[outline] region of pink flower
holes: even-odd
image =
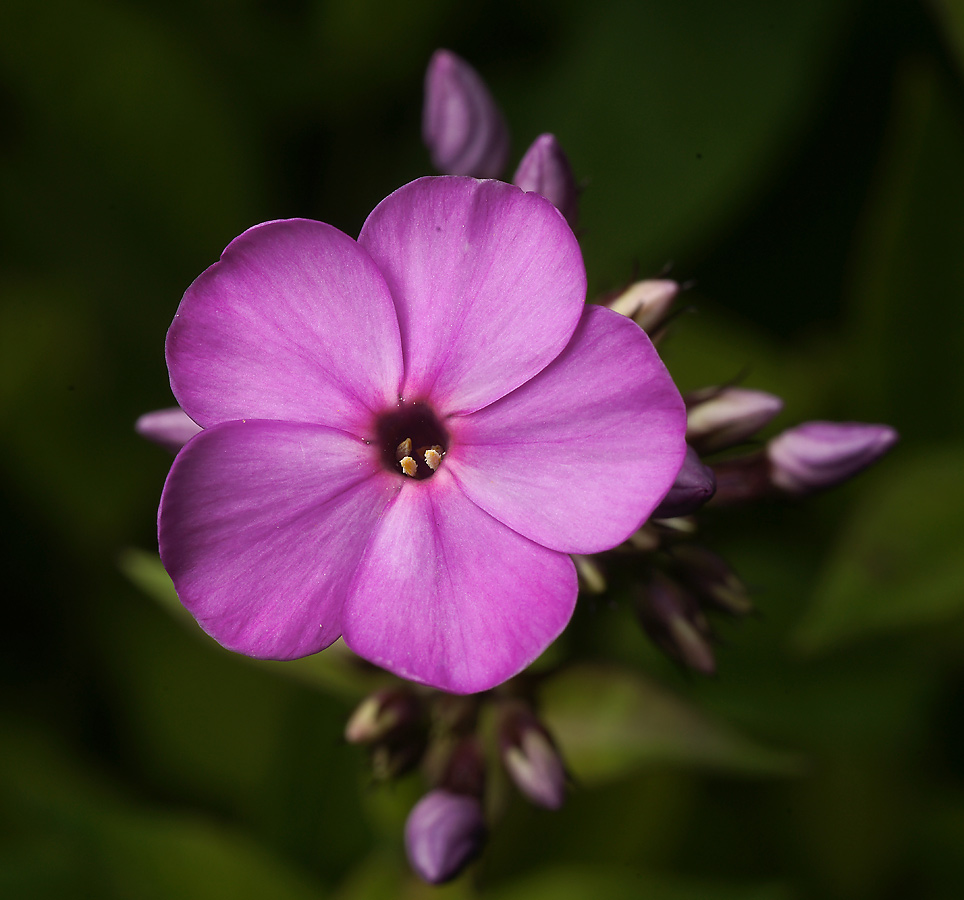
[[[685,411],[680,396],[644,333],[633,322],[605,308],[584,305],[585,273],[577,242],[559,212],[544,198],[502,183],[455,176],[415,180],[389,196],[369,215],[357,242],[327,224],[307,220],[273,221],[247,230],[187,290],[167,337],[167,356],[175,398],[202,430],[175,457],[158,511],[160,554],[182,601],[211,636],[230,649],[259,658],[291,659],[320,651],[341,635],[355,653],[406,678],[461,694],[488,689],[524,669],[559,635],[571,617],[578,587],[570,553],[592,553],[617,545],[637,529],[672,485],[684,454]]]

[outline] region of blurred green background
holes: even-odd
[[[964,377],[964,4],[955,0],[625,0],[510,2],[259,0],[5,0],[0,6],[0,437],[4,610],[0,723],[0,896],[7,898],[360,898],[481,896],[498,900],[646,897],[673,900],[833,898],[957,898],[964,895]],[[805,504],[706,515],[704,541],[730,558],[753,589],[761,616],[724,629],[716,679],[687,678],[651,650],[620,602],[583,601],[573,625],[586,658],[621,662],[621,679],[577,670],[545,699],[578,781],[564,810],[552,815],[512,800],[472,875],[436,892],[408,875],[399,829],[420,785],[371,786],[363,754],[340,738],[353,690],[231,656],[125,578],[120,564],[126,549],[155,550],[154,515],[169,458],[131,431],[140,412],[170,404],[162,340],[184,289],[245,228],[264,219],[309,215],[354,234],[379,198],[430,169],[419,136],[423,68],[436,46],[450,47],[477,66],[503,105],[514,136],[513,166],[534,136],[554,130],[586,185],[580,222],[592,293],[664,271],[695,286],[664,353],[683,390],[736,378],[788,400],[775,429],[812,417],[889,422],[902,432],[901,445],[870,474]]]

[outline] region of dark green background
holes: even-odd
[[[150,566],[127,549],[153,550],[155,506],[170,458],[131,432],[140,412],[170,404],[162,340],[184,288],[247,226],[266,219],[310,215],[355,234],[374,203],[399,185],[430,170],[419,136],[422,72],[433,49],[445,45],[474,62],[504,106],[514,137],[513,165],[537,133],[555,131],[585,184],[580,230],[593,294],[662,270],[694,285],[665,354],[683,389],[736,378],[787,398],[777,429],[811,417],[889,422],[903,441],[880,466],[839,491],[803,504],[705,516],[705,542],[730,556],[753,588],[761,616],[723,629],[718,678],[688,679],[650,650],[620,603],[583,602],[573,626],[586,657],[621,661],[624,677],[579,671],[556,685],[546,709],[568,746],[577,782],[566,808],[554,815],[509,802],[481,867],[437,896],[540,898],[958,898],[964,890],[964,480],[961,425],[964,399],[964,4],[949,0],[652,0],[648,2],[410,2],[7,0],[0,6],[0,519],[4,557],[0,724],[0,896],[15,898],[410,898],[432,893],[406,874],[399,827],[420,786],[371,787],[361,753],[340,740],[353,689],[236,658],[185,626],[121,572],[150,583]]]

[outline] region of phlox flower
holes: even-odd
[[[417,179],[389,196],[369,215],[356,242],[330,225],[308,220],[274,221],[246,230],[186,291],[168,335],[166,349],[173,393],[184,412],[203,429],[180,449],[164,487],[159,514],[159,552],[181,599],[207,633],[232,650],[259,658],[290,659],[318,652],[342,635],[353,652],[407,679],[459,693],[489,689],[526,667],[561,633],[572,613],[578,588],[571,555],[598,552],[620,543],[643,523],[673,483],[683,459],[686,422],[682,399],[642,329],[616,312],[584,303],[586,281],[579,246],[561,214],[544,198],[503,183],[459,176]]]

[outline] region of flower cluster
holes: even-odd
[[[528,802],[553,810],[563,804],[568,782],[562,752],[538,714],[538,676],[518,676],[562,633],[573,612],[578,590],[603,593],[613,575],[621,580],[643,630],[672,660],[702,673],[715,671],[713,614],[744,615],[753,608],[747,590],[725,560],[694,538],[702,507],[804,496],[846,480],[878,459],[897,439],[888,426],[810,421],[760,444],[756,437],[783,409],[780,397],[736,385],[711,387],[681,397],[655,350],[672,319],[681,287],[669,279],[645,279],[586,305],[586,276],[576,235],[579,193],[570,163],[553,134],[536,137],[507,184],[498,180],[510,157],[505,119],[480,76],[458,56],[440,49],[426,74],[423,134],[439,176],[421,178],[392,192],[369,216],[356,240],[319,221],[287,220],[259,224],[238,236],[185,293],[168,334],[166,352],[176,407],[144,415],[136,430],[177,453],[163,490],[158,519],[159,553],[182,602],[203,629],[225,647],[256,658],[289,659],[317,653],[340,637],[359,658],[396,676],[364,700],[347,723],[346,739],[368,747],[374,774],[388,780],[419,768],[430,788],[408,817],[404,842],[413,870],[433,884],[454,878],[480,852],[489,829],[488,783],[493,759]]]

